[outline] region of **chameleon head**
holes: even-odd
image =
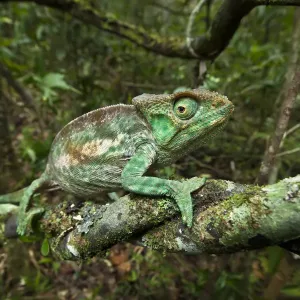
[[[210,138],[224,126],[234,109],[233,104],[223,95],[203,89],[196,89],[194,90],[187,90],[172,94],[153,95],[151,94],[143,94],[134,98],[133,103],[136,108],[146,119],[150,125],[158,147],[171,153],[178,152],[185,154],[196,149],[208,138]]]

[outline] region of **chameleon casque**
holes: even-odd
[[[103,191],[112,192],[121,188],[137,194],[153,196],[166,196],[175,200],[181,212],[183,221],[190,227],[193,219],[193,207],[191,194],[205,183],[205,179],[196,177],[187,180],[179,181],[143,176],[150,166],[157,168],[169,165],[190,152],[199,148],[204,141],[222,128],[233,111],[234,106],[226,97],[214,92],[202,89],[181,91],[173,94],[143,94],[134,98],[131,106],[122,104],[105,107],[92,111],[77,118],[66,125],[56,136],[51,147],[46,168],[41,177],[33,181],[29,187],[23,189],[18,218],[18,226],[17,230],[20,235],[26,234],[30,228],[32,217],[43,212],[43,208],[30,208],[30,200],[39,189],[57,186],[66,191],[80,196],[89,197],[98,194]],[[9,202],[14,193],[0,196],[0,203]]]

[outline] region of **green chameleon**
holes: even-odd
[[[58,133],[53,142],[48,159],[47,167],[41,177],[33,181],[30,186],[22,190],[19,210],[17,231],[21,236],[28,232],[33,217],[43,213],[44,208],[33,208],[29,209],[32,196],[38,191],[45,188],[56,187],[79,196],[87,197],[96,195],[103,191],[111,192],[122,188],[127,191],[142,195],[155,196],[167,196],[175,200],[181,212],[183,221],[190,227],[192,226],[193,212],[191,193],[205,184],[205,178],[196,177],[181,181],[161,179],[156,177],[143,176],[150,166],[157,168],[169,165],[181,157],[198,148],[204,141],[222,128],[233,111],[234,106],[225,96],[202,89],[182,91],[172,94],[163,94],[159,95],[145,94],[135,97],[132,101],[134,105],[126,105],[120,104],[97,109],[81,116],[70,122]],[[0,203],[17,202],[13,198],[21,195],[19,191],[0,197]]]

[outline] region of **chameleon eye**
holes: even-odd
[[[193,117],[197,111],[198,107],[198,105],[197,101],[191,98],[181,98],[176,101],[173,108],[175,115],[181,119],[185,119],[183,120],[189,119]]]

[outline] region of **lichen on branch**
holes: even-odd
[[[300,175],[292,178],[285,179],[276,184],[263,187],[251,185],[244,185],[222,180],[210,180],[204,187],[193,194],[195,206],[194,211],[194,223],[191,229],[183,225],[175,203],[168,199],[149,198],[136,195],[126,195],[119,200],[110,204],[102,205],[90,202],[79,202],[65,201],[56,206],[50,206],[40,221],[40,228],[49,241],[53,253],[62,259],[75,260],[83,260],[105,251],[115,244],[122,241],[135,241],[145,246],[165,252],[202,253],[225,253],[260,248],[271,245],[277,245],[298,238],[300,234]]]

